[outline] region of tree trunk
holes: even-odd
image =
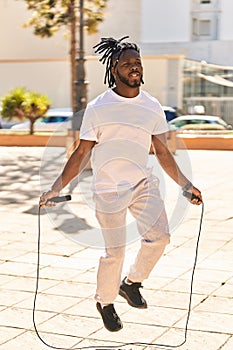
[[[29,119],[30,121],[30,129],[29,134],[32,135],[34,134],[34,126],[35,120],[33,119]]]
[[[87,82],[85,78],[85,71],[84,38],[84,0],[79,0],[79,42],[77,55],[76,62],[76,75],[77,79],[76,84],[76,111],[82,111],[86,108],[87,100]]]

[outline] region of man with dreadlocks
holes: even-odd
[[[148,305],[139,290],[142,286],[142,282],[147,278],[155,265],[162,255],[166,246],[169,242],[169,236],[168,223],[163,201],[160,196],[158,185],[158,180],[147,167],[148,154],[152,143],[156,155],[162,167],[173,180],[185,190],[194,194],[196,198],[190,200],[192,204],[199,205],[202,201],[201,192],[196,188],[191,183],[180,170],[166,145],[166,133],[168,129],[164,113],[158,101],[140,88],[143,78],[143,71],[139,48],[136,44],[122,41],[128,37],[117,40],[110,38],[104,38],[94,47],[96,53],[103,54],[100,61],[107,66],[104,82],[108,84],[109,88],[94,100],[89,103],[85,111],[80,133],[80,143],[68,161],[62,173],[57,179],[50,190],[41,196],[40,203],[42,207],[56,205],[48,199],[58,196],[60,192],[74,177],[78,175],[87,162],[89,156],[92,150],[93,185],[94,199],[96,206],[96,215],[101,227],[105,243],[105,255],[101,256],[97,275],[96,306],[102,317],[105,327],[110,331],[119,331],[122,327],[122,323],[114,308],[114,301],[119,293],[133,307],[144,309]],[[126,234],[126,216],[127,208],[136,220],[138,231],[141,237],[141,246],[136,258],[127,275],[121,283],[121,275],[125,252]]]

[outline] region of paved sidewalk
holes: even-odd
[[[191,270],[193,262],[201,208],[190,206],[186,211],[183,202],[177,206],[177,186],[164,177],[167,189],[165,200],[169,216],[180,210],[185,213],[182,223],[178,223],[176,229],[172,230],[171,242],[161,260],[145,283],[142,292],[149,304],[149,308],[145,310],[132,309],[119,295],[115,306],[125,326],[120,332],[110,333],[103,326],[94,301],[96,269],[102,249],[90,248],[86,245],[91,237],[92,227],[96,225],[93,210],[88,204],[91,200],[89,188],[92,173],[88,170],[83,176],[80,189],[73,184],[66,190],[74,196],[72,202],[64,205],[60,204],[53,213],[47,214],[43,210],[41,218],[42,229],[39,291],[36,308],[36,323],[41,337],[54,348],[83,348],[81,347],[119,349],[165,349],[160,346],[132,345],[122,346],[126,343],[132,342],[168,344],[175,346],[182,343],[189,299]],[[46,153],[44,148],[0,147],[1,194],[0,203],[1,226],[0,285],[0,349],[9,350],[39,350],[49,349],[36,336],[32,321],[32,312],[36,282],[37,246],[37,204],[40,191],[40,169],[43,190],[52,182],[64,161],[64,149],[52,148]],[[178,349],[185,350],[233,350],[233,234],[232,185],[233,153],[221,151],[189,151],[188,155],[192,165],[194,182],[202,190],[205,203],[205,212],[197,265],[194,281],[194,290],[187,342]],[[124,273],[135,255],[139,241],[127,245]],[[185,162],[182,153],[178,152],[176,156],[178,161]]]

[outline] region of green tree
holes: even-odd
[[[18,87],[8,92],[9,93],[2,98],[2,114],[3,118],[10,120],[14,119],[18,119],[22,121],[29,118],[30,124],[30,129],[29,133],[32,134],[34,133],[34,124],[37,119],[45,115],[50,106],[51,102],[46,95],[38,93],[34,91],[28,91],[23,87]]]
[[[71,99],[73,111],[76,111],[83,108],[82,101],[79,103],[76,95],[77,91],[75,84],[76,81],[85,76],[84,67],[83,69],[83,74],[81,69],[77,70],[77,64],[83,65],[84,60],[77,60],[77,51],[76,28],[78,23],[82,28],[83,26],[87,29],[88,35],[97,32],[98,26],[104,19],[104,9],[106,8],[108,0],[30,0],[24,0],[27,4],[27,8],[32,11],[31,18],[23,25],[27,27],[30,26],[34,26],[34,34],[43,38],[52,36],[62,28],[66,27],[69,30],[70,44],[71,80]],[[82,24],[82,16],[80,16],[82,8],[83,8],[84,19]],[[83,75],[83,77],[77,77],[77,71],[79,75]],[[80,47],[82,43],[79,42],[79,54],[80,52]],[[86,104],[86,95],[83,100]]]

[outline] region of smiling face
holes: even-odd
[[[141,60],[140,55],[136,50],[128,49],[123,52],[118,60],[113,60],[112,73],[115,79],[116,89],[117,91],[128,89],[136,89],[138,91],[142,81],[143,69]]]

